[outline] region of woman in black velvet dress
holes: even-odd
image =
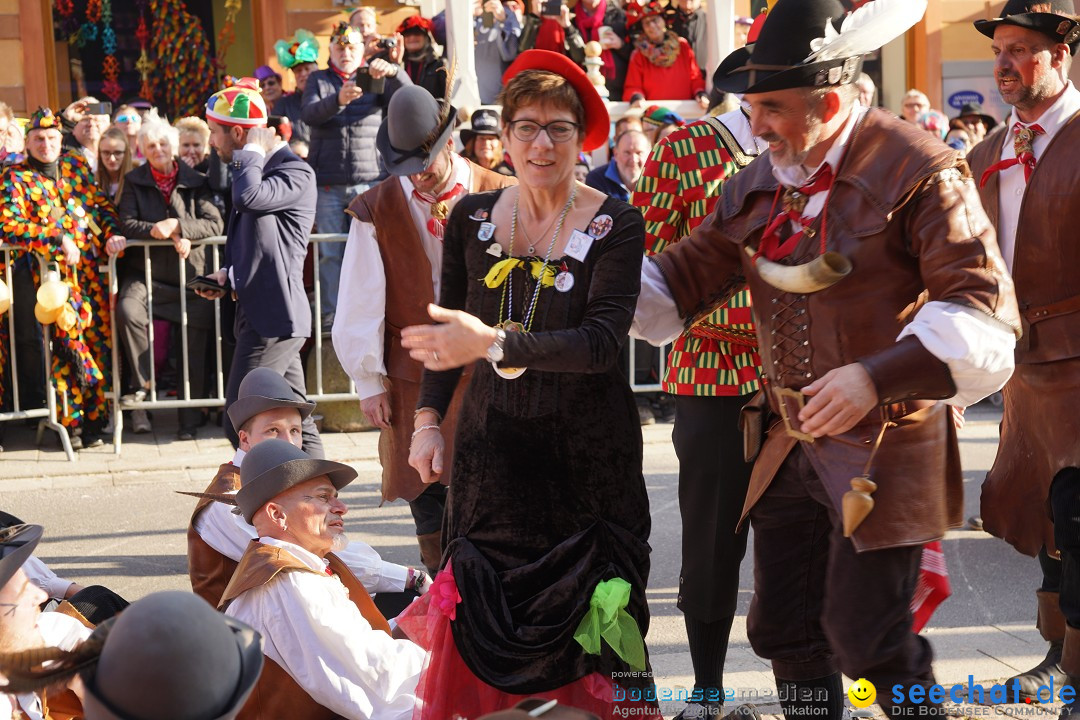
[[[640,427],[632,393],[616,362],[634,315],[642,257],[644,223],[638,210],[575,182],[573,168],[580,151],[595,148],[606,140],[609,115],[584,74],[561,55],[535,50],[522,54],[503,78],[503,139],[518,171],[520,186],[466,197],[454,208],[445,234],[441,306],[430,308],[436,324],[405,329],[402,342],[426,367],[410,461],[429,482],[442,471],[442,438],[438,426],[464,365],[477,364],[460,414],[445,524],[444,569],[435,580],[426,609],[433,621],[422,632],[408,620],[401,625],[433,653],[418,690],[425,718],[472,717],[509,706],[517,695],[541,694],[610,717],[633,705],[639,717],[660,717],[646,689],[653,683],[642,639],[648,630],[649,508],[643,477]],[[608,595],[607,613],[588,612]]]

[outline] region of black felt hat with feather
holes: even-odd
[[[389,102],[387,112],[376,137],[376,146],[389,173],[398,176],[405,176],[425,171],[448,143],[455,124],[457,112],[447,99],[438,102],[425,88],[413,85],[402,87],[394,93]],[[453,78],[449,77],[447,84],[447,95],[449,96]]]

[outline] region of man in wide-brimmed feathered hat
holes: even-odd
[[[964,407],[1000,388],[1011,372],[1018,316],[1011,284],[966,164],[941,141],[881,110],[865,108],[857,103],[861,59],[919,22],[927,3],[914,0],[874,0],[847,14],[840,0],[779,0],[768,15],[746,62],[718,83],[723,90],[745,93],[753,131],[769,148],[727,183],[715,212],[688,237],[644,264],[636,325],[639,333],[660,341],[697,323],[748,281],[753,300],[758,341],[773,418],[751,476],[742,518],[754,527],[755,598],[746,623],[754,651],[771,662],[786,717],[842,717],[842,673],[874,683],[878,702],[890,715],[940,712],[939,704],[917,692],[934,683],[930,643],[913,632],[909,606],[918,581],[922,547],[961,520],[962,480],[950,405]]]

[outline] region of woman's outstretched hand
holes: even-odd
[[[428,315],[438,324],[410,326],[402,331],[402,346],[409,350],[411,358],[423,363],[426,369],[436,371],[462,367],[486,356],[488,348],[496,341],[497,330],[485,324],[473,315],[461,311],[445,309],[435,304],[428,304]]]

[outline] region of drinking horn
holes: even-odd
[[[789,266],[774,262],[762,256],[758,256],[753,262],[760,276],[767,284],[781,291],[796,294],[808,294],[820,291],[832,286],[849,274],[853,268],[850,260],[840,253],[829,251],[804,264]],[[750,247],[745,247],[745,251],[752,259],[755,253]]]

